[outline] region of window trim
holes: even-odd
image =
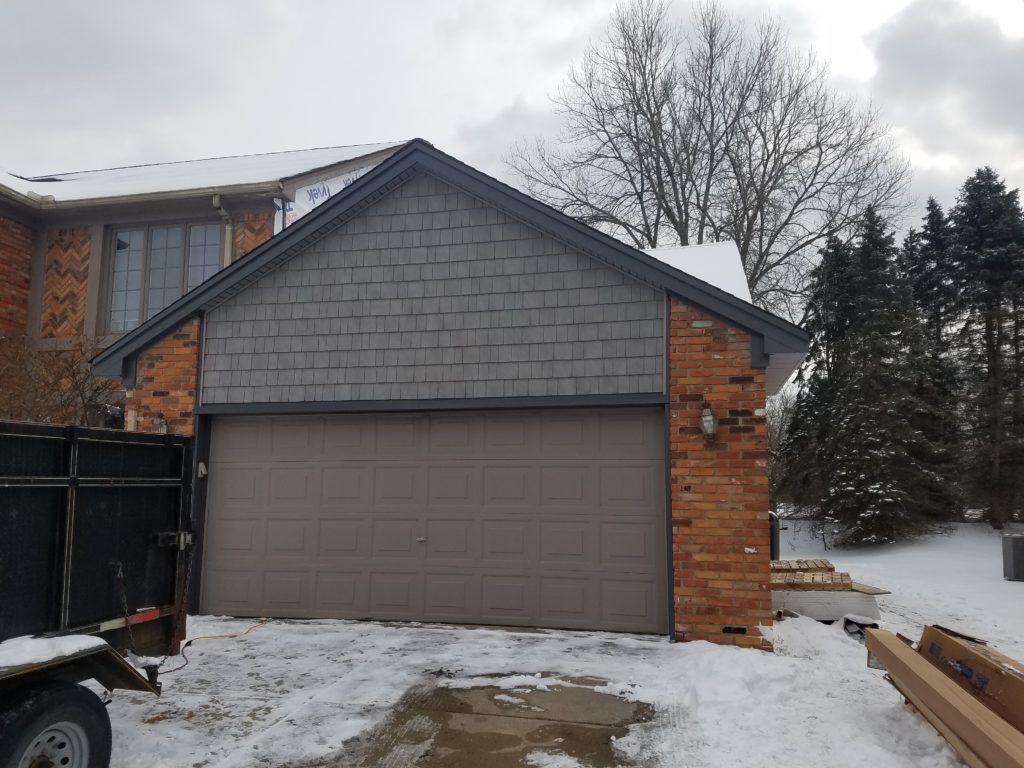
[[[180,292],[179,298],[188,293],[189,245],[190,227],[200,225],[216,225],[219,237],[217,272],[224,268],[219,255],[224,249],[225,228],[222,219],[215,217],[200,217],[156,220],[130,221],[105,225],[103,243],[101,293],[98,304],[99,314],[97,325],[98,336],[120,336],[130,332],[149,320],[146,316],[149,300],[149,286],[152,245],[152,230],[161,228],[181,227],[183,231]],[[114,249],[117,231],[144,230],[144,244],[142,258],[142,281],[140,287],[139,314],[137,324],[132,328],[117,330],[111,328],[111,315],[113,300]]]

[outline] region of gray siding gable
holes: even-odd
[[[206,316],[203,352],[202,404],[324,402],[603,395],[664,392],[664,294],[545,235],[423,172],[330,234],[211,310]]]

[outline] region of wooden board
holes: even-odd
[[[973,768],[1024,768],[1024,735],[965,691],[892,633],[882,630],[869,629],[866,633],[867,650],[883,664],[893,683],[942,734],[953,733],[951,744]]]
[[[810,572],[830,572],[835,570],[834,566],[830,561],[823,559],[813,559],[811,560],[776,560],[772,561],[771,566],[773,572],[789,572],[793,571]]]
[[[853,591],[842,591],[772,590],[772,612],[789,611],[820,621],[836,621],[848,616],[862,617],[876,622],[881,618],[875,596]]]
[[[852,579],[848,573],[836,572],[772,572],[771,577],[771,589],[825,591],[850,591],[852,587]]]
[[[853,581],[851,585],[852,590],[866,594],[873,595],[884,595],[891,594],[891,591]]]

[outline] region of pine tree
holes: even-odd
[[[959,298],[964,320],[961,335],[968,370],[975,372],[966,382],[966,413],[971,451],[970,472],[974,497],[984,501],[991,524],[1000,529],[1022,505],[1024,461],[1024,260],[1024,220],[1017,190],[1009,190],[993,169],[986,167],[977,171],[964,184],[951,216],[953,257],[961,287]]]
[[[910,535],[924,528],[934,513],[926,491],[937,483],[936,473],[929,465],[933,452],[924,434],[914,424],[921,417],[916,388],[917,375],[905,363],[923,357],[923,334],[914,314],[911,288],[899,278],[895,240],[875,211],[868,208],[856,242],[852,245],[831,241],[821,254],[821,262],[815,273],[807,326],[813,336],[809,359],[802,372],[801,391],[787,443],[788,465],[800,480],[797,498],[820,509],[825,519],[836,526],[841,541],[851,544],[882,543]]]
[[[929,198],[921,232],[911,230],[906,237],[897,263],[898,278],[912,299],[910,309],[920,324],[907,330],[915,336],[907,338],[907,357],[904,364],[914,378],[915,409],[911,425],[923,434],[925,440],[920,444],[927,452],[916,457],[935,472],[935,481],[927,491],[931,516],[938,520],[948,520],[960,515],[963,505],[960,483],[960,433],[958,359],[956,348],[957,308],[957,275],[952,255],[950,226],[941,207],[934,198]]]

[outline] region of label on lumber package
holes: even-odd
[[[927,626],[924,630],[918,652],[964,689],[976,696],[982,703],[1018,730],[1024,732],[1024,664],[1002,654],[980,641],[937,626]]]

